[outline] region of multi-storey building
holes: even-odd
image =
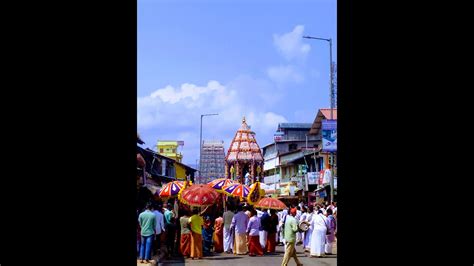
[[[171,158],[178,162],[182,162],[182,154],[178,152],[178,147],[183,145],[182,143],[184,142],[180,141],[163,141],[159,140],[157,144],[157,148],[158,154]]]
[[[208,141],[204,140],[202,145],[201,166],[200,183],[205,183],[209,182],[214,179],[219,178],[225,177],[225,160],[224,143],[223,141],[209,140]]]

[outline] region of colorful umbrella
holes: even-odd
[[[249,193],[250,189],[249,187],[239,183],[235,183],[237,184],[233,184],[226,186],[223,187],[222,190],[226,195],[236,197],[246,198]]]
[[[163,186],[159,193],[159,196],[163,198],[167,198],[177,196],[180,191],[183,187],[184,186],[184,182],[182,181],[172,181]]]
[[[263,195],[265,195],[265,194],[264,190],[260,189],[260,182],[257,181],[249,187],[250,189],[248,196],[246,198],[247,202],[251,205],[252,205],[258,202]]]
[[[190,206],[196,207],[200,207],[209,206],[215,204],[219,198],[219,194],[213,189],[207,185],[201,184],[196,184],[185,188],[179,193],[178,198],[181,202]]]
[[[222,189],[225,185],[226,186],[233,184],[237,184],[233,180],[224,178],[218,178],[220,179],[216,179],[208,183],[208,187],[209,186],[219,192],[223,192]]]
[[[265,192],[266,189],[269,189],[269,186],[263,183],[260,182],[256,182],[254,183],[249,187],[251,192],[257,184],[258,183],[259,187],[259,192],[261,197],[265,196],[266,193]]]
[[[269,209],[282,210],[288,207],[281,201],[275,198],[271,198],[269,197],[267,198],[263,198],[258,201],[254,206],[254,207],[258,208]]]

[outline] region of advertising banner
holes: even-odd
[[[319,173],[318,184],[321,185],[323,184],[324,170],[321,170]]]
[[[322,184],[328,184],[330,183],[331,175],[331,170],[327,169],[326,170],[325,168],[324,173]]]
[[[336,152],[337,150],[337,120],[322,120],[322,151],[325,152]]]
[[[279,131],[275,132],[274,136],[274,140],[275,142],[278,141],[282,140],[284,135],[284,132],[277,132]]]
[[[319,178],[319,174],[320,176],[319,172],[308,172],[307,174],[308,180],[308,184],[310,185],[314,185],[318,184]]]

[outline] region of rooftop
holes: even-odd
[[[141,144],[145,144],[145,142],[141,139],[139,134],[138,133],[137,131],[137,143]]]
[[[331,117],[331,109],[329,108],[325,108],[318,110],[324,115],[325,119],[330,119]],[[337,120],[337,108],[334,108],[333,111],[333,119],[336,120]]]
[[[310,129],[312,125],[312,123],[279,123],[279,128],[292,129]]]
[[[326,119],[326,120],[331,118],[331,109],[329,108],[323,108],[319,110],[309,132],[310,135],[317,135],[319,132],[321,128],[321,126],[322,120]],[[333,120],[337,120],[337,108],[333,109]]]

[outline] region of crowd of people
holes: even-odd
[[[309,257],[321,257],[332,254],[333,245],[337,235],[337,202],[307,205],[301,203],[278,212],[271,209],[256,209],[249,205],[230,205],[225,212],[214,207],[201,208],[174,208],[170,202],[163,207],[159,204],[148,203],[145,210],[138,215],[137,237],[137,249],[139,260],[149,262],[153,254],[164,253],[167,258],[178,254],[187,258],[200,259],[213,253],[224,253],[254,256],[261,256],[274,253],[277,245],[285,245],[285,254],[281,265],[287,265],[290,258],[294,258],[298,266],[302,265],[296,255],[296,246],[301,245],[304,251],[309,253]],[[306,224],[306,228],[301,224]]]

